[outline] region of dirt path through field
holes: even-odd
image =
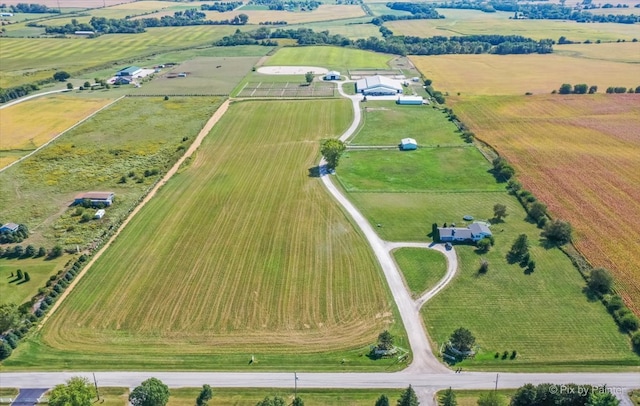
[[[226,100],[215,112],[200,131],[195,140],[183,155],[145,197],[134,209],[108,241],[92,258],[62,294],[38,325],[38,331],[46,323],[48,319],[57,309],[86,273],[108,248],[136,214],[152,199],[160,188],[175,174],[186,159],[191,156],[200,145],[205,136],[211,131],[214,126],[226,112],[230,104],[230,100]]]

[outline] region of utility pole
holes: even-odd
[[[93,373],[94,383],[96,389],[97,399],[99,402],[100,398],[98,388],[96,377],[95,378],[95,373]]]
[[[298,373],[294,372],[294,399],[298,398],[297,397],[297,381],[298,379],[297,374]]]
[[[494,392],[497,392],[498,384],[499,374],[496,374],[496,377],[495,388]]]

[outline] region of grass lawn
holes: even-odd
[[[364,389],[360,390],[346,389],[310,389],[298,388],[296,395],[303,400],[305,405],[313,406],[330,405],[359,406],[368,406],[373,405],[380,395],[385,394],[392,403],[401,396],[402,390],[394,389]],[[271,397],[278,396],[284,398],[288,405],[293,401],[293,391],[289,389],[275,388],[213,388],[214,395],[209,404],[215,405],[253,406],[267,396]],[[171,395],[168,406],[192,406],[202,388],[181,388],[170,390]]]
[[[435,285],[446,274],[446,258],[439,252],[433,250],[421,248],[401,248],[393,251],[393,257],[402,271],[405,282],[414,298],[418,298],[421,294]]]
[[[480,396],[489,392],[488,390],[454,390],[454,392],[458,406],[478,406],[478,400]],[[496,392],[508,403],[511,397],[515,394],[515,390],[511,389],[500,389]],[[445,391],[440,391],[436,393],[436,399],[440,399],[440,397]]]
[[[258,57],[200,57],[183,62],[172,68],[163,69],[153,80],[143,85],[142,93],[156,95],[189,94],[229,94],[241,79],[245,77],[258,60]],[[187,73],[187,77],[181,78],[175,76],[182,72]]]
[[[306,47],[285,47],[280,49],[266,61],[265,66],[316,66],[343,71],[347,69],[360,68],[388,68],[388,61],[393,57],[390,55],[361,50],[340,47],[322,46],[308,46]]]
[[[362,112],[363,116],[363,124],[357,134],[349,142],[353,145],[384,145],[395,146],[399,144],[401,139],[408,137],[414,138],[420,147],[451,146],[463,146],[464,142],[459,135],[455,133],[456,128],[454,124],[448,120],[443,112],[428,106],[398,105],[393,101],[368,101]]]
[[[190,144],[221,101],[216,98],[185,98],[173,97],[168,101],[158,98],[124,98],[61,137],[43,150],[0,174],[0,205],[3,209],[3,218],[10,218],[13,222],[26,224],[32,233],[27,243],[50,248],[57,243],[65,247],[87,247],[100,238],[106,229],[120,222],[148,189],[176,160]],[[110,190],[116,193],[115,204],[108,209],[105,218],[96,221],[82,222],[76,208],[67,208],[76,194],[91,190]],[[157,170],[157,174],[149,173],[145,177],[145,171]],[[177,119],[182,122],[176,129]]]
[[[526,92],[548,94],[557,89],[564,83],[597,85],[601,93],[609,86],[638,86],[638,64],[586,58],[557,54],[505,55],[507,56],[483,54],[481,55],[460,55],[412,56],[410,59],[425,76],[431,78],[436,89],[453,94],[460,93],[464,95],[524,95]],[[640,46],[635,46],[635,54],[640,50]],[[601,72],[608,72],[603,76]]]
[[[4,368],[125,369],[312,370],[393,370],[402,367],[393,360],[372,361],[365,355],[381,330],[389,328],[403,346],[408,343],[381,273],[367,244],[317,180],[307,173],[318,161],[319,138],[340,134],[351,122],[350,102],[346,100],[288,102],[245,102],[234,104],[203,143],[190,165],[169,181],[130,224],[82,280],[41,331],[19,347],[4,364]],[[248,363],[253,354],[256,362]]]
[[[39,288],[44,287],[46,282],[50,276],[55,274],[58,270],[63,268],[68,259],[67,255],[51,260],[46,260],[42,258],[14,259],[0,258],[0,304],[10,303],[14,303],[19,305],[27,301],[36,294]],[[15,272],[19,269],[29,273],[30,281],[26,282],[17,280]],[[14,277],[9,276],[13,273]],[[23,247],[27,246],[23,244]]]
[[[490,165],[475,147],[460,147],[444,148],[420,148],[414,151],[384,150],[352,150],[345,153],[341,159],[337,177],[347,192],[373,192],[377,191],[396,192],[443,191],[489,191],[502,190],[504,186],[496,182],[494,177],[489,173]]]

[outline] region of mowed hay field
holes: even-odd
[[[6,151],[19,149],[24,151],[33,150],[48,141],[53,137],[112,101],[108,98],[78,98],[71,95],[51,95],[10,106],[0,110],[0,151]],[[4,167],[8,162],[0,161],[0,167]]]
[[[640,313],[640,190],[640,135],[637,131],[640,125],[640,95],[628,94],[624,95],[550,95],[531,97],[467,97],[454,103],[455,110],[478,136],[496,148],[516,168],[518,179],[541,200],[547,204],[552,215],[570,221],[575,230],[574,237],[576,246],[594,265],[608,267],[616,276],[616,285],[628,305],[636,314]]]
[[[636,86],[640,85],[638,64],[579,58],[562,55],[549,54],[513,55],[506,56],[485,54],[482,55],[461,55],[411,56],[411,60],[423,75],[433,80],[434,86],[438,90],[455,94],[459,92],[463,95],[475,94],[488,95],[523,95],[527,92],[536,93],[548,93],[559,88],[563,83],[597,85],[600,92],[604,92],[608,86]],[[640,52],[640,46],[634,47]]]
[[[285,102],[245,102],[234,104],[204,141],[191,165],[169,181],[121,234],[85,277],[44,327],[39,337],[20,347],[4,365],[19,368],[34,366],[81,368],[182,369],[275,369],[386,368],[394,361],[375,362],[362,355],[385,327],[391,329],[406,346],[380,271],[367,244],[316,178],[309,177],[307,170],[317,164],[320,138],[339,134],[351,121],[350,103],[345,100]],[[253,365],[247,364],[252,354],[257,358]]]
[[[0,38],[0,87],[8,87],[50,78],[57,69],[63,69],[72,73],[86,69],[101,66],[111,61],[122,60],[193,46],[209,44],[225,35],[232,33],[235,29],[230,26],[191,26],[183,27],[149,28],[146,33],[134,34],[107,34],[94,39],[82,38]]]
[[[518,20],[510,19],[514,13],[506,12],[485,13],[475,10],[437,9],[439,13],[445,15],[446,19],[426,20],[392,21],[384,24],[397,35],[426,37],[437,36],[484,35],[498,34],[505,35],[520,35],[538,40],[548,38],[557,41],[560,36],[564,36],[569,40],[582,42],[588,40],[594,42],[598,40],[604,41],[631,40],[639,37],[637,25],[632,24],[596,23],[590,24],[578,23],[574,21],[550,20]]]
[[[309,46],[305,47],[285,47],[280,49],[264,63],[265,66],[316,66],[337,69],[360,68],[388,68],[388,62],[392,59],[391,55],[384,54],[361,50],[337,47],[325,46]]]

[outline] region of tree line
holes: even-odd
[[[88,24],[84,23],[80,23],[74,19],[69,23],[63,26],[46,26],[44,31],[48,34],[72,34],[76,31],[93,31],[97,34],[122,33],[128,33],[128,34],[145,32],[146,28],[155,27],[168,27],[181,26],[204,25],[243,25],[247,24],[249,17],[245,14],[240,14],[231,19],[219,20],[207,20],[205,13],[200,12],[196,9],[175,12],[173,16],[164,16],[160,18],[144,18],[135,20],[129,19],[117,19],[101,17],[92,17]]]
[[[505,0],[494,0],[489,2],[485,2],[478,0],[456,0],[436,4],[439,8],[462,9],[468,9],[479,10],[485,12],[494,12],[499,11],[514,12],[514,18],[519,19],[523,18],[530,19],[550,19],[554,20],[558,19],[582,22],[619,23],[632,24],[640,21],[640,15],[630,14],[631,15],[595,14],[588,11],[574,9],[561,4],[551,3],[520,3],[515,1]]]
[[[402,20],[421,19],[440,19],[445,17],[437,12],[435,5],[426,3],[414,3],[390,2],[385,5],[390,9],[409,12],[412,15],[399,15],[385,14],[373,19],[372,23],[376,25],[382,25],[383,22],[388,21]]]
[[[231,11],[243,4],[241,1],[236,1],[232,2],[219,2],[212,4],[201,4],[201,10],[206,11],[213,11],[224,12]]]
[[[254,5],[263,5],[267,6],[269,10],[281,10],[279,11],[297,9],[303,10],[310,11],[317,9],[322,3],[322,2],[315,0],[252,0],[247,4]]]
[[[572,86],[571,84],[566,83],[562,84],[558,90],[553,90],[552,94],[558,93],[561,94],[592,94],[596,93],[598,89],[597,85],[577,84]],[[634,87],[636,88],[630,87],[628,88],[620,86],[611,86],[606,89],[606,93],[609,94],[615,93],[619,94],[624,93],[640,93],[640,86]]]
[[[53,13],[60,13],[59,9],[50,8],[44,5],[38,4],[34,4],[20,3],[13,5],[7,6],[4,2],[0,7],[0,9],[7,10],[14,13],[30,13],[34,14]]]
[[[231,36],[226,36],[213,44],[217,46],[228,46],[254,44],[272,46],[275,40],[282,38],[295,39],[299,45],[329,45],[354,48],[401,55],[478,54],[483,53],[508,54],[515,53],[549,53],[553,51],[552,40],[536,40],[515,35],[475,35],[450,37],[438,36],[430,38],[424,38],[409,36],[395,36],[387,32],[386,37],[382,39],[374,37],[363,39],[352,40],[339,34],[331,34],[327,31],[315,32],[311,29],[285,29],[279,28],[273,31],[261,26],[258,30],[243,33],[238,31]]]

